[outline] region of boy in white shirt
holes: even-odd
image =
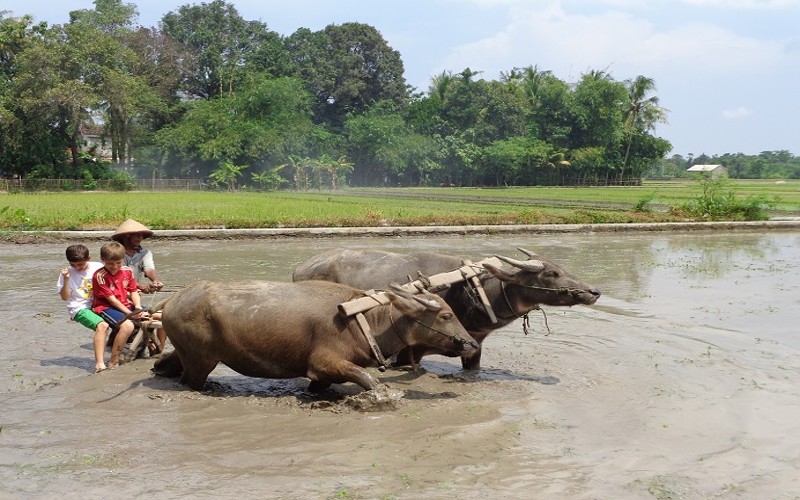
[[[57,287],[61,299],[67,302],[67,308],[71,319],[95,331],[94,340],[95,374],[105,370],[104,355],[106,340],[109,329],[108,323],[91,309],[93,300],[92,287],[92,277],[97,270],[103,267],[103,263],[90,262],[88,248],[80,244],[69,246],[65,252],[69,267],[62,268],[58,280]]]

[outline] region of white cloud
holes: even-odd
[[[800,0],[683,0],[683,3],[696,6],[705,6],[738,9],[763,9],[767,10],[776,9],[784,9],[800,5]]]
[[[722,117],[725,119],[730,120],[743,118],[752,115],[752,111],[745,107],[739,107],[732,109],[727,109],[722,111]]]
[[[459,71],[468,66],[474,70],[486,70],[485,78],[496,78],[500,71],[506,71],[516,66],[538,65],[542,69],[551,70],[559,77],[569,79],[591,69],[608,69],[619,78],[628,78],[639,74],[652,75],[657,72],[670,71],[686,74],[714,72],[717,78],[725,78],[742,71],[757,71],[782,64],[786,56],[786,47],[780,41],[762,40],[740,35],[717,26],[691,22],[659,32],[653,23],[630,13],[612,11],[589,15],[579,15],[566,12],[559,3],[552,3],[548,8],[536,9],[517,7],[512,22],[496,35],[454,48],[441,69]]]

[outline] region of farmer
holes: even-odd
[[[155,266],[152,252],[140,244],[144,239],[153,235],[153,231],[137,221],[128,219],[120,225],[112,236],[112,239],[122,244],[125,250],[124,265],[128,267],[133,271],[139,292],[146,294],[154,293],[162,289],[163,285],[159,279]],[[151,356],[162,352],[166,343],[166,334],[162,327],[157,330],[158,345],[150,346]],[[160,319],[160,311],[152,315],[152,319]],[[151,282],[145,285],[145,277]]]
[[[161,290],[163,285],[159,280],[155,266],[152,251],[140,245],[143,240],[153,235],[153,231],[142,224],[132,219],[128,219],[123,222],[112,236],[112,239],[122,244],[125,249],[124,265],[132,269],[140,292],[148,294]],[[150,284],[145,284],[144,277],[149,278]]]

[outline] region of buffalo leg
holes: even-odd
[[[478,347],[472,355],[467,357],[461,356],[462,365],[463,370],[480,370],[481,352],[482,347],[479,343]]]
[[[325,382],[317,380],[312,380],[309,384],[307,389],[311,392],[318,393],[323,392],[331,386],[331,383],[326,381]]]
[[[395,367],[411,366],[416,367],[422,357],[426,352],[424,348],[405,347],[396,356],[392,366]]]
[[[217,365],[218,361],[206,358],[193,359],[191,362],[183,362],[184,368],[180,382],[195,390],[202,390],[209,375]]]
[[[366,390],[371,390],[379,388],[381,384],[378,379],[369,373],[363,368],[349,361],[342,360],[337,362],[330,362],[322,364],[325,368],[322,370],[310,369],[307,375],[312,381],[309,388],[319,386],[314,384],[319,381],[352,382],[360,386]]]
[[[152,370],[154,374],[165,377],[174,378],[180,377],[183,371],[183,366],[179,357],[176,351],[173,351],[157,360],[154,365]]]

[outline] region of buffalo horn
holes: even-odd
[[[422,296],[413,294],[398,284],[393,283],[389,286],[396,294],[406,299],[412,299],[423,305],[428,309],[433,311],[437,311],[441,309],[441,305],[434,300],[422,297]],[[424,290],[420,290],[421,294],[426,295],[431,295]]]
[[[495,257],[509,264],[514,267],[524,270],[532,272],[538,272],[544,269],[544,265],[541,261],[537,260],[532,260],[522,261],[515,259],[499,255],[495,255]]]
[[[520,247],[518,247],[518,250],[523,253],[527,255],[530,258],[536,257],[536,253]]]
[[[414,295],[413,298],[418,302],[423,305],[428,309],[432,311],[438,311],[441,309],[441,305],[437,302],[431,299],[427,299],[419,295]]]

